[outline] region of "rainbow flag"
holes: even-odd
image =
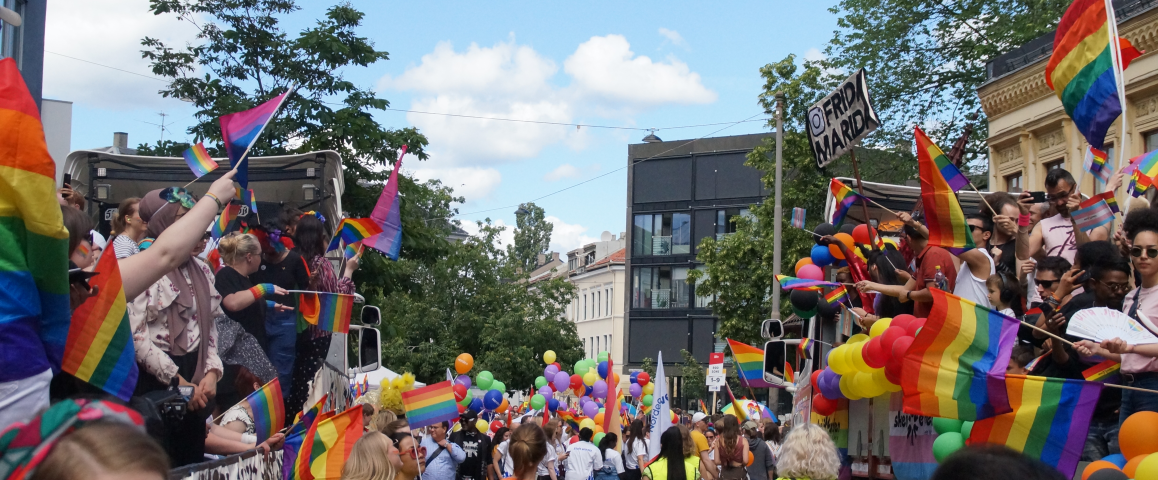
[[[580,419],[573,413],[567,410],[559,409],[557,412],[557,416],[563,421],[572,426],[575,430],[579,430],[579,425]]]
[[[68,232],[63,225],[61,209],[56,200],[55,164],[48,152],[38,109],[27,88],[13,58],[0,59],[0,286],[0,355],[0,382],[10,382],[28,378],[48,370],[59,371],[70,328],[70,315],[68,269]]]
[[[824,297],[827,303],[831,305],[831,304],[842,303],[847,300],[848,297],[847,290],[844,285],[840,285],[825,295]]]
[[[231,167],[238,170],[234,180],[238,182],[242,188],[248,188],[248,165],[239,168],[238,164],[249,149],[256,141],[262,131],[278,110],[290,92],[292,88],[254,108],[222,116],[219,120],[222,131],[222,136]]]
[[[1132,175],[1131,180],[1128,186],[1128,193],[1133,197],[1139,197],[1145,193],[1153,184],[1153,178],[1136,170]]]
[[[929,232],[928,245],[944,247],[956,255],[975,247],[962,207],[954,194],[955,190],[936,159],[945,157],[943,152],[925,134],[919,127],[915,127],[915,131],[921,188],[921,196],[926,216],[926,222]]]
[[[842,222],[848,211],[860,196],[860,195],[838,180],[834,178],[830,180],[830,190],[834,198],[835,205],[831,224],[839,226]]]
[[[802,338],[797,346],[798,353],[801,358],[811,359],[812,357],[810,348],[813,342],[810,338]]]
[[[763,366],[764,350],[747,344],[727,339],[733,355],[734,361],[741,384],[746,387],[757,388],[772,388],[773,385],[764,380],[764,371]]]
[[[305,428],[301,429],[303,432],[309,428],[313,423],[321,412],[328,398],[328,393],[323,395],[315,405],[308,410],[303,412],[298,412],[295,418],[294,423],[291,427],[291,431],[296,428],[300,428],[303,424]]]
[[[795,384],[795,374],[794,369],[790,362],[786,361],[783,372],[785,381],[791,384]]]
[[[1107,153],[1099,149],[1087,145],[1085,160],[1083,164],[1084,169],[1091,173],[1103,184],[1108,181],[1112,173],[1112,165],[1107,166]]]
[[[917,141],[918,154],[919,158],[924,154],[931,158],[934,166],[950,189],[955,192],[970,184],[969,180],[947,156],[940,148],[936,146],[920,128],[916,127],[915,129]]]
[[[1090,198],[1099,198],[1105,201],[1111,210],[1115,214],[1120,213],[1119,206],[1117,202],[1115,192],[1111,191],[1108,191]]]
[[[328,398],[328,394],[324,394],[315,405],[307,411],[298,413],[294,422],[287,431],[283,451],[283,479],[291,479],[296,478],[296,460],[306,437],[314,424],[321,420],[332,417],[332,412],[321,413]]]
[[[202,143],[200,142],[192,146],[182,154],[187,164],[194,174],[198,178],[214,170],[219,166],[210,156]]]
[[[347,244],[344,250],[344,258],[349,259],[353,258],[360,257],[361,253],[360,251],[361,247],[360,244]]]
[[[362,405],[356,405],[342,413],[325,419],[319,419],[306,435],[297,459],[296,478],[303,480],[328,479],[341,479],[342,469],[355,443],[363,435]]]
[[[402,401],[406,416],[411,428],[420,428],[444,421],[454,421],[459,415],[453,392],[453,384],[449,380],[440,383],[402,393]]]
[[[777,275],[777,281],[783,289],[799,289],[818,290],[822,287],[835,287],[842,286],[840,283],[805,279],[783,275]]]
[[[1127,167],[1123,169],[1123,173],[1131,177],[1130,188],[1131,192],[1140,175],[1144,175],[1152,179],[1158,174],[1158,149],[1131,159]]]
[[[323,330],[338,333],[348,333],[354,300],[354,295],[323,292],[315,292],[311,293],[299,293],[297,310],[299,323],[304,322],[318,327]]]
[[[904,360],[902,379],[905,412],[911,414],[974,421],[1011,411],[1003,380],[1020,324],[1017,320],[943,291],[931,288],[934,303],[926,324],[918,334]]]
[[[1063,15],[1056,30],[1052,54],[1045,70],[1046,82],[1061,101],[1066,112],[1091,146],[1102,150],[1107,130],[1123,111],[1119,98],[1112,49],[1118,47],[1121,70],[1125,70],[1131,61],[1142,54],[1124,38],[1111,39],[1113,14],[1108,14],[1104,0],[1075,0]]]
[[[279,380],[276,376],[272,381],[247,396],[245,400],[249,405],[253,413],[253,418],[257,443],[261,443],[282,429],[285,421],[285,408]]]
[[[1088,381],[1106,381],[1107,379],[1116,375],[1120,372],[1121,364],[1112,360],[1106,360],[1083,371],[1083,378]]]
[[[102,255],[94,271],[100,274],[89,280],[90,285],[99,289],[97,295],[88,299],[73,312],[62,362],[62,370],[128,402],[136,385],[139,373],[134,350],[131,329],[118,261],[114,255]]]
[[[233,203],[231,203],[225,207],[214,223],[211,233],[211,237],[215,239],[223,237],[227,233],[228,225],[240,214],[240,205]]]
[[[1004,379],[1012,411],[990,418],[977,421],[972,428],[967,444],[981,444],[988,443],[1004,445],[1055,467],[1067,478],[1073,477],[1082,454],[1092,416],[1103,384],[1078,380],[1018,375],[1009,375]]]
[[[378,251],[392,260],[397,261],[400,251],[402,232],[402,227],[400,213],[400,202],[398,196],[399,186],[397,176],[402,164],[402,158],[407,150],[407,146],[403,145],[400,150],[399,156],[387,182],[371,214],[370,218],[381,228],[381,232],[370,236],[364,241],[365,245]]]
[[[252,189],[238,189],[239,197],[242,204],[249,206],[250,213],[257,213],[256,197]]]
[[[382,228],[369,218],[346,218],[341,221],[334,237],[328,246],[327,251],[336,249],[339,245],[339,241],[343,241],[347,244],[357,243],[382,232]]]
[[[728,395],[732,409],[739,423],[742,424],[748,419],[746,410],[736,399],[727,382],[725,382],[724,385]]]

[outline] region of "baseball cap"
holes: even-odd
[[[707,418],[706,414],[702,412],[696,412],[692,417],[692,423],[694,424],[699,422]]]
[[[742,428],[745,429],[758,429],[758,427],[757,423],[751,420],[750,420],[743,422]]]

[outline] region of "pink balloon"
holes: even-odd
[[[798,278],[820,281],[823,281],[823,270],[819,267],[815,265],[803,265],[797,273]]]

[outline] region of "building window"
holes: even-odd
[[[710,308],[710,304],[715,299],[715,295],[700,295],[699,291],[698,287],[695,297],[695,308]],[[696,268],[702,272],[700,280],[701,283],[709,279],[705,268],[701,266]]]
[[[1019,193],[1023,190],[1022,179],[1022,174],[1019,172],[1005,177],[1006,187],[1006,191],[1012,193]]]
[[[1146,152],[1150,152],[1158,149],[1158,131],[1151,131],[1143,134],[1144,137],[1145,149]]]
[[[686,213],[663,213],[659,214],[635,215],[633,223],[633,241],[632,249],[633,255],[658,255],[687,254],[691,252],[691,215]]]
[[[597,318],[602,316],[602,292],[600,291],[596,292],[597,298],[596,304],[597,306]]]
[[[634,270],[633,279],[633,308],[653,309],[688,308],[689,293],[687,283],[687,275],[688,269],[684,267],[642,267]]]
[[[726,209],[717,210],[716,225],[715,223],[716,233],[716,238],[720,239],[736,231],[736,225],[735,221],[736,217],[752,217],[748,208],[730,208]]]
[[[587,318],[587,294],[584,294],[583,299],[583,319],[586,320]]]
[[[1053,170],[1062,168],[1064,163],[1064,159],[1060,159],[1052,161],[1042,163],[1046,174],[1047,175]]]
[[[24,31],[24,26],[16,27],[10,24],[0,21],[0,58],[14,58],[18,69],[22,68],[23,35]],[[0,0],[0,4],[14,11],[23,17],[26,12],[26,0]]]

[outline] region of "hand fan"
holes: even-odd
[[[1149,331],[1140,323],[1122,312],[1104,307],[1096,307],[1079,311],[1072,316],[1068,323],[1066,331],[1067,334],[1097,342],[1116,338],[1120,338],[1130,344],[1151,344],[1158,343],[1158,337]]]

